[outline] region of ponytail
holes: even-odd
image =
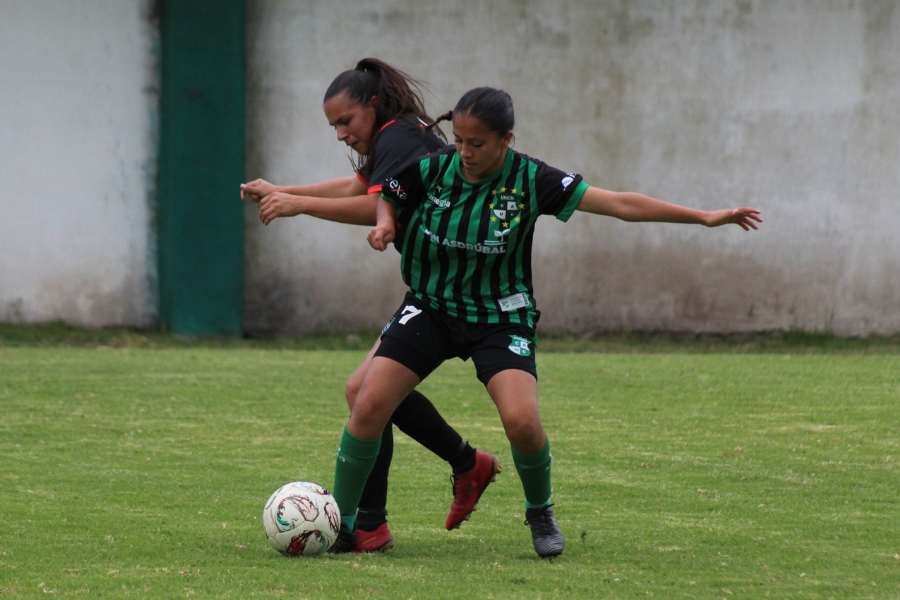
[[[358,62],[355,68],[339,74],[327,89],[323,102],[343,93],[364,107],[373,97],[377,97],[375,108],[375,117],[371,137],[370,148],[374,149],[375,140],[384,125],[393,120],[406,117],[414,117],[425,123],[431,123],[432,119],[425,112],[422,90],[423,84],[406,73],[377,58],[364,58]],[[374,151],[370,151],[366,157],[361,157],[355,164],[356,170],[364,175],[370,172],[375,160]],[[446,137],[436,125],[437,121],[427,127],[446,141]]]

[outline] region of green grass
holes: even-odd
[[[347,413],[341,388],[372,340],[341,337],[305,342],[346,350],[308,350],[298,341],[175,340],[160,333],[63,331],[62,339],[47,341],[47,330],[5,327],[0,338],[0,597],[219,598],[791,598],[900,598],[900,511],[897,499],[900,453],[900,353],[889,341],[846,343],[827,338],[748,350],[746,340],[596,339],[603,351],[543,352],[539,355],[542,412],[553,444],[555,511],[568,540],[564,556],[551,562],[536,558],[523,520],[522,493],[496,413],[468,363],[449,362],[422,386],[453,425],[476,446],[499,455],[505,468],[469,523],[453,533],[442,529],[450,499],[449,468],[398,432],[391,483],[390,516],[397,547],[386,555],[285,559],[268,546],[259,520],[264,501],[279,484],[301,478],[331,484],[335,448]],[[576,345],[577,340],[543,340],[544,347]]]
[[[664,353],[782,353],[827,354],[900,354],[900,335],[847,338],[824,332],[792,330],[727,335],[676,333],[646,333],[634,332],[608,333],[592,336],[540,335],[541,352]],[[296,350],[355,350],[368,351],[377,335],[376,331],[347,334],[325,334],[299,338],[254,337],[190,337],[172,336],[159,329],[141,329],[114,327],[97,329],[80,328],[60,323],[49,323],[41,325],[21,325],[0,323],[0,347],[60,347],[169,348],[246,348]]]

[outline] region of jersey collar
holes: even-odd
[[[509,169],[513,159],[514,152],[512,148],[508,148],[506,156],[503,163],[499,169],[493,173],[476,181],[472,181],[465,177],[461,171],[459,154],[454,149],[453,163],[453,167],[460,178],[471,184],[481,184],[492,180],[500,176]]]

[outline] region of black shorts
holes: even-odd
[[[476,324],[449,317],[433,309],[410,293],[406,293],[404,301],[382,332],[381,343],[373,356],[389,357],[415,372],[422,381],[445,360],[456,357],[466,360],[472,357],[479,380],[486,385],[492,376],[507,369],[524,370],[537,378],[535,355],[536,335],[535,330],[523,324]]]

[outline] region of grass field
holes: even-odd
[[[857,343],[815,338],[734,344],[618,339],[611,342],[545,341],[549,349],[579,348],[580,352],[539,353],[542,411],[553,444],[555,511],[568,541],[564,556],[549,562],[536,558],[524,520],[521,489],[497,415],[468,363],[446,363],[422,388],[473,445],[499,455],[505,467],[470,522],[454,533],[442,529],[451,497],[448,467],[398,432],[389,509],[397,547],[386,555],[285,559],[267,544],[260,521],[263,504],[275,487],[299,478],[331,485],[334,455],[346,414],[341,388],[371,340],[319,341],[310,349],[292,343],[194,342],[132,332],[27,331],[0,327],[0,597],[214,598],[900,598],[900,345],[893,342]]]

